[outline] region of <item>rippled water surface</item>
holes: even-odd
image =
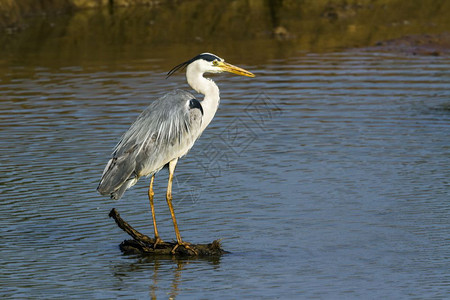
[[[439,57],[396,56],[388,54],[343,52],[330,54],[300,54],[295,57],[247,65],[236,56],[226,59],[254,72],[258,76],[252,79],[225,74],[212,76],[221,89],[221,105],[216,117],[188,155],[178,163],[174,188],[174,202],[181,233],[185,240],[199,243],[223,238],[223,247],[231,253],[214,260],[193,259],[187,260],[146,258],[121,255],[118,245],[126,236],[108,217],[109,210],[115,206],[124,218],[142,232],[152,235],[151,218],[146,191],[149,180],[145,177],[118,202],[99,196],[95,189],[112,148],[140,111],[168,90],[178,87],[189,89],[182,73],[165,80],[163,65],[182,62],[144,59],[120,62],[113,65],[93,63],[82,66],[10,65],[2,61],[4,72],[0,78],[1,188],[0,219],[0,296],[19,298],[137,298],[166,297],[193,298],[322,298],[446,298],[450,292],[449,283],[450,73],[450,60]],[[162,238],[168,240],[175,238],[164,196],[167,174],[162,170],[156,178],[156,210]]]

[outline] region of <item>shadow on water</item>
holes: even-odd
[[[192,277],[192,271],[198,268],[213,269],[218,269],[221,257],[194,259],[178,259],[171,256],[135,256],[129,255],[127,259],[111,267],[114,278],[118,281],[116,288],[121,289],[120,282],[125,281],[131,277],[147,278],[149,290],[149,295],[152,300],[158,297],[168,297],[174,299],[183,291],[182,285],[186,278],[183,278],[183,273],[187,273],[185,277]],[[190,265],[194,265],[192,269]]]

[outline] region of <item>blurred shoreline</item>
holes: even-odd
[[[450,47],[450,1],[436,0],[422,1],[384,0],[334,1],[322,0],[312,1],[254,0],[219,0],[215,1],[197,0],[186,1],[114,0],[0,0],[0,55],[7,60],[50,60],[63,65],[65,61],[106,60],[125,60],[131,58],[157,58],[184,53],[189,56],[195,53],[207,51],[229,57],[233,55],[251,63],[255,63],[283,57],[297,56],[301,53],[337,51],[346,50],[393,52],[411,55],[448,55]]]

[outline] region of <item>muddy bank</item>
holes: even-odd
[[[410,35],[384,41],[379,41],[373,46],[356,49],[353,51],[366,51],[387,52],[411,55],[428,55],[433,56],[450,55],[450,33],[443,33],[441,34],[430,34]]]

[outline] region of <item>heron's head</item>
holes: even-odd
[[[167,75],[167,78],[178,70],[187,67],[200,74],[209,73],[217,73],[228,72],[233,73],[239,75],[251,77],[256,77],[253,73],[238,67],[225,62],[222,58],[210,53],[202,53],[187,61],[174,67]]]

